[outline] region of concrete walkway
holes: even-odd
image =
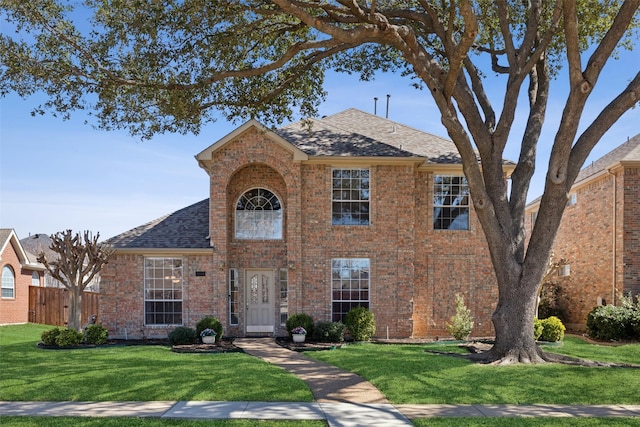
[[[309,420],[326,420],[330,427],[352,427],[373,426],[396,427],[412,426],[410,419],[437,417],[638,417],[640,422],[640,405],[599,405],[595,406],[567,405],[391,405],[381,393],[367,381],[354,374],[314,360],[301,353],[288,350],[276,344],[274,338],[235,339],[235,344],[246,352],[283,368],[297,375],[308,384],[315,398],[315,402],[212,402],[208,401],[124,402],[0,402],[0,415],[126,417],[143,417],[203,419]]]
[[[310,358],[302,353],[289,350],[278,345],[273,338],[240,338],[234,340],[234,344],[248,354],[255,356],[275,365],[279,366],[296,375],[308,384],[317,402],[328,403],[342,402],[364,404],[390,404],[383,394],[370,383],[358,375]]]

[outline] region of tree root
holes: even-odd
[[[469,343],[459,345],[470,353],[466,354],[433,350],[425,350],[425,352],[447,356],[461,358],[477,363],[482,364],[503,366],[517,364],[532,364],[555,363],[574,366],[612,368],[619,368],[640,369],[640,365],[621,363],[595,361],[542,351],[544,350],[538,348],[537,357],[532,357],[525,352],[509,354],[500,356],[496,355],[493,351],[490,344],[482,343]]]

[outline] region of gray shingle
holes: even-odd
[[[639,134],[624,143],[582,169],[576,178],[575,183],[582,181],[598,173],[620,161],[640,161],[640,134]]]
[[[148,248],[161,249],[175,248],[180,249],[200,249],[211,248],[209,238],[209,198],[140,226],[106,240],[104,243],[118,249]]]
[[[306,153],[311,156],[400,157],[421,157],[426,159],[428,163],[462,163],[454,143],[448,140],[375,115],[352,108],[327,117],[294,123],[275,131],[282,137]]]

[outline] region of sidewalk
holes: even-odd
[[[410,419],[437,417],[640,417],[640,405],[599,405],[595,406],[573,405],[393,405],[372,384],[355,374],[312,359],[303,354],[286,349],[276,344],[274,338],[243,338],[234,340],[234,344],[248,353],[294,373],[308,384],[315,398],[315,402],[211,402],[207,401],[119,402],[0,402],[0,415],[127,417],[187,418],[192,419],[319,420],[326,420],[330,427],[360,427],[364,426],[405,427],[412,426]]]
[[[447,405],[441,404],[417,405],[363,404],[346,403],[264,402],[209,402],[205,401],[121,402],[0,402],[0,414],[5,416],[73,416],[112,417],[146,417],[169,418],[214,419],[328,420],[330,426],[367,426],[378,425],[391,426],[410,425],[406,419],[440,417],[640,417],[640,405],[598,405],[594,406],[574,405]]]

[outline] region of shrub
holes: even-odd
[[[105,343],[108,338],[108,330],[101,325],[95,324],[91,324],[86,327],[84,333],[84,341],[88,344],[100,345]]]
[[[287,319],[286,324],[287,332],[291,338],[291,332],[293,328],[300,326],[304,328],[309,336],[313,336],[314,328],[314,323],[313,319],[310,315],[303,313],[294,314]]]
[[[171,345],[187,345],[196,343],[198,336],[195,330],[191,328],[183,326],[180,326],[171,331],[168,336],[170,346]]]
[[[535,340],[539,340],[542,334],[544,329],[544,325],[543,320],[539,319],[537,318],[538,317],[534,318],[534,338]]]
[[[41,340],[43,344],[50,346],[56,346],[56,340],[58,336],[60,333],[60,328],[56,327],[56,328],[42,332],[41,336]]]
[[[223,327],[221,322],[217,318],[210,316],[206,316],[196,323],[196,334],[199,338],[201,333],[204,329],[213,329],[216,333],[216,340],[219,341],[222,339],[223,333]]]
[[[465,305],[463,296],[456,292],[455,297],[456,310],[455,315],[451,317],[450,321],[447,325],[447,329],[454,338],[458,340],[466,340],[470,334],[474,326],[473,317],[471,316],[471,312]]]
[[[313,339],[322,342],[340,342],[344,341],[344,335],[345,325],[341,322],[320,322],[315,325]]]
[[[639,310],[623,306],[616,306],[609,305],[595,307],[589,314],[587,318],[587,325],[588,333],[592,338],[602,340],[614,340],[614,341],[640,337],[640,330],[634,328],[637,321]]]
[[[62,328],[54,341],[56,345],[62,348],[66,348],[78,346],[83,342],[84,336],[82,333],[70,328]]]
[[[365,308],[360,306],[357,306],[348,311],[345,317],[345,325],[354,341],[369,341],[375,332],[376,326],[374,316],[372,312]]]
[[[543,330],[540,339],[547,342],[555,342],[560,341],[564,338],[564,333],[566,329],[562,322],[559,318],[555,316],[550,317],[542,320]]]

